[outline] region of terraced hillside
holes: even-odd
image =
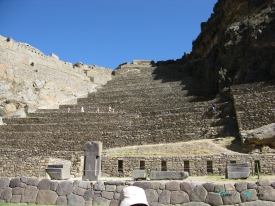
[[[28,118],[14,119],[5,119],[6,126],[1,126],[0,138],[2,148],[37,150],[45,148],[49,151],[82,151],[84,143],[88,141],[102,141],[104,148],[124,147],[134,145],[142,145],[164,143],[170,143],[202,139],[237,135],[231,100],[225,99],[193,86],[192,78],[183,75],[185,73],[178,72],[178,68],[166,66],[153,66],[149,64],[147,65],[126,65],[115,71],[115,77],[95,93],[90,93],[88,98],[78,99],[77,105],[61,105],[60,109],[38,110],[37,112],[28,114]],[[217,112],[213,112],[211,108],[212,102],[217,106]],[[108,107],[113,105],[115,109],[114,113],[108,111]],[[100,113],[96,112],[96,107],[100,107]],[[81,112],[81,107],[84,107],[85,112]],[[70,111],[68,114],[68,107],[70,107]],[[87,110],[90,106],[90,112]]]

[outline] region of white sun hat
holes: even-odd
[[[148,206],[147,198],[146,197],[145,192],[142,188],[134,186],[128,186],[123,189],[120,194],[120,201],[121,201],[119,206],[129,206],[137,204],[145,205]]]

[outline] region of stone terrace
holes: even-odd
[[[25,149],[34,150],[46,148],[50,151],[82,151],[84,143],[88,141],[102,141],[104,148],[122,147],[126,146],[177,142],[208,138],[223,137],[237,134],[232,102],[219,98],[205,90],[199,89],[193,86],[191,78],[178,72],[178,68],[166,66],[158,66],[146,65],[125,65],[115,71],[115,77],[95,93],[90,93],[87,98],[78,99],[78,105],[63,105],[58,109],[53,110],[41,109],[34,113],[29,113],[28,118],[20,119],[3,119],[7,126],[1,126],[0,139],[0,145],[4,148]],[[213,102],[217,107],[217,113],[211,112],[211,105]],[[115,105],[115,113],[109,113],[107,107]],[[83,105],[85,112],[83,113],[79,110]],[[100,107],[100,113],[95,112],[97,107]],[[86,112],[89,105],[91,109],[90,113]],[[66,112],[68,107],[70,107],[70,113]]]
[[[260,82],[258,83],[238,85],[232,86],[231,90],[233,95],[234,101],[234,106],[236,111],[236,115],[239,129],[241,131],[246,130],[250,130],[258,128],[268,124],[275,123],[275,107],[274,109],[275,101],[275,82]]]

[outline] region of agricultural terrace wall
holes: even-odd
[[[275,122],[275,111],[274,107],[275,97],[275,85],[274,81],[272,82],[258,82],[249,84],[235,85],[231,87],[231,91],[233,95],[234,106],[238,125],[240,131],[248,130],[252,130]]]

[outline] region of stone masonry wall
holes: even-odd
[[[45,148],[45,151],[37,150],[24,150],[4,149],[0,149],[0,176],[13,177],[25,175],[31,177],[46,177],[48,176],[45,171],[45,168],[50,164],[60,164],[65,163],[70,165],[71,169],[71,177],[81,177],[83,170],[83,152],[74,152],[68,151],[70,152],[60,151],[47,151]]]
[[[188,171],[190,176],[200,176],[210,174],[225,175],[226,168],[226,164],[234,162],[239,163],[248,163],[251,168],[251,174],[257,173],[255,164],[258,162],[261,174],[275,174],[275,154],[226,154],[206,155],[174,156],[168,156],[160,157],[156,156],[146,157],[111,157],[102,155],[102,176],[119,177],[131,177],[134,169],[140,169],[140,162],[144,160],[144,167],[150,170],[155,170],[160,171],[164,169],[168,171]],[[30,150],[23,150],[1,149],[0,152],[0,176],[13,177],[25,175],[31,177],[47,177],[45,170],[48,164],[61,164],[65,163],[70,165],[71,173],[71,177],[76,178],[82,177],[84,165],[84,152],[66,151],[52,151]]]
[[[227,163],[249,163],[251,170],[251,174],[256,174],[257,170],[255,164],[258,163],[259,165],[261,175],[262,174],[275,174],[275,154],[217,154],[215,155],[199,155],[181,156],[159,157],[161,156],[147,157],[103,157],[102,168],[102,172],[110,176],[117,177],[131,177],[134,169],[140,169],[140,162],[143,161],[144,163],[144,167],[150,170],[155,170],[160,171],[164,170],[171,171],[188,171],[190,176],[201,176],[209,174],[224,175],[226,174],[226,169]]]
[[[31,204],[58,205],[91,206],[93,205],[112,206],[119,206],[120,194],[123,188],[130,185],[137,186],[144,189],[148,202],[150,206],[161,205],[177,205],[188,206],[201,205],[205,206],[216,205],[234,205],[239,204],[243,206],[256,205],[275,205],[275,182],[271,182],[267,180],[260,180],[257,182],[245,182],[218,184],[209,183],[199,184],[175,181],[165,182],[130,182],[117,180],[115,181],[101,181],[95,182],[75,180],[55,181],[47,179],[30,178],[23,176],[20,178],[14,178],[10,179],[6,177],[0,177],[0,202],[23,203]]]
[[[209,173],[220,175],[225,175],[226,162],[227,163],[233,162],[240,163],[248,162],[251,167],[251,174],[256,173],[255,163],[259,161],[261,174],[275,174],[274,154],[223,154],[218,154],[214,155],[180,156],[160,157],[156,156],[146,157],[113,157],[103,156],[102,161],[102,170],[103,174],[115,177],[130,177],[134,169],[139,169],[141,160],[145,162],[145,167],[151,170],[162,170],[161,165],[164,161],[168,171],[188,171],[190,175],[195,176],[207,175]],[[0,166],[0,176],[5,176],[12,177],[22,175],[26,175],[36,177],[46,177],[45,169],[48,164],[52,164],[69,163],[71,166],[71,173],[72,177],[79,177],[82,175],[83,167],[83,152],[78,152],[72,151],[66,152],[47,150],[49,151],[29,150],[24,150],[2,149],[0,152],[1,161]],[[122,168],[119,168],[118,161],[122,162]]]
[[[274,107],[275,97],[275,82],[259,82],[257,83],[249,84],[235,85],[231,87],[231,91],[233,95],[234,104],[238,125],[240,131],[246,130],[250,130],[258,128],[275,122],[275,111]]]

